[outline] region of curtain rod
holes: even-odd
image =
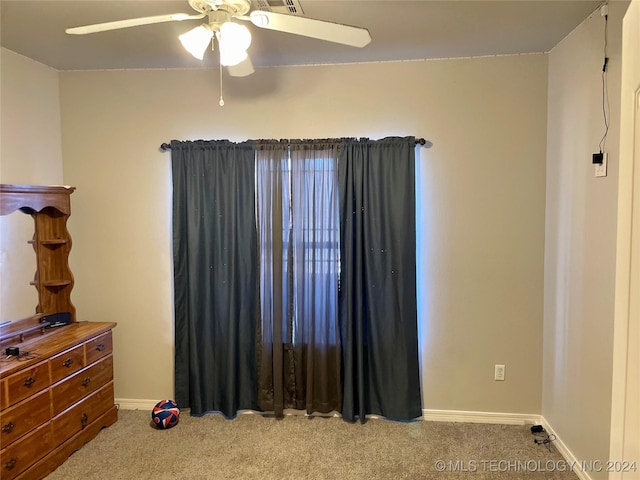
[[[417,145],[425,146],[426,145],[431,143],[432,142],[428,142],[423,138],[416,138],[415,143]],[[159,146],[161,151],[166,151],[171,150],[171,146],[170,143],[163,143]]]

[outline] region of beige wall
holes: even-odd
[[[58,71],[0,47],[0,183],[35,184],[62,184],[62,154]],[[28,283],[33,280],[36,267],[35,254],[32,247],[26,243],[33,235],[34,224],[30,217],[21,213],[15,213],[6,217],[0,217],[0,269],[2,273],[0,281],[0,320],[13,320],[34,314],[38,302],[36,289]]]
[[[621,20],[628,2],[610,2],[609,7],[608,48],[609,63],[608,88],[610,128],[604,150],[609,154],[608,177],[595,178],[590,154],[598,151],[598,144],[604,132],[602,105],[602,73],[604,38],[604,18],[596,12],[550,52],[547,142],[546,221],[544,328],[543,416],[578,460],[607,462],[608,458],[611,403],[616,237],[619,147]],[[605,478],[604,473],[592,472],[593,478]]]
[[[431,149],[420,149],[420,328],[424,408],[523,413],[540,413],[546,122],[547,55],[530,55],[474,59],[259,69],[251,78],[225,78],[225,107],[218,107],[219,87],[215,70],[60,72],[65,182],[77,187],[70,224],[75,243],[70,260],[76,281],[73,295],[80,319],[119,322],[115,332],[115,396],[121,399],[156,399],[173,395],[173,360],[170,154],[158,152],[160,143],[174,139],[304,138],[309,137],[410,135],[423,136],[434,143]],[[507,364],[507,381],[495,383],[492,370],[495,363]]]
[[[62,154],[58,72],[54,69],[17,54],[4,48],[0,48],[1,87],[0,92],[1,117],[0,168],[0,183],[35,184],[62,184]]]

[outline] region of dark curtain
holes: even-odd
[[[416,320],[414,138],[410,137],[376,141],[348,139],[317,141],[264,141],[235,144],[227,141],[172,142],[175,335],[175,399],[195,415],[217,410],[230,418],[242,409],[272,411],[281,417],[285,408],[304,409],[310,413],[340,411],[346,420],[364,419],[368,413],[406,421],[421,416]]]
[[[226,141],[208,141],[182,142],[172,141],[173,209],[174,300],[175,306],[175,399],[181,407],[189,407],[194,415],[216,410],[227,416],[234,416],[239,409],[257,409],[256,341],[258,306],[256,282],[258,271],[255,208],[255,157],[253,143],[236,144]]]
[[[286,408],[325,413],[340,409],[341,401],[339,332],[338,327],[339,224],[338,219],[338,181],[336,163],[337,142],[311,141],[263,141],[258,145],[256,163],[258,236],[260,248],[260,287],[261,319],[259,340],[259,406],[264,411],[272,411],[281,418]]]
[[[421,416],[421,407],[417,335],[415,213],[415,138],[407,137],[371,141],[366,139],[346,141],[339,151],[340,218],[340,245],[341,263],[339,308],[343,363],[343,418],[353,421],[357,418],[364,422],[366,414],[375,414],[397,420],[409,420]]]

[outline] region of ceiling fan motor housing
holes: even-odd
[[[191,7],[195,10],[201,13],[209,13],[213,11],[223,11],[227,12],[232,16],[244,16],[249,12],[251,5],[249,0],[188,0]]]

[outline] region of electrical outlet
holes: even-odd
[[[499,381],[504,381],[505,379],[505,365],[500,365],[496,364],[494,370],[494,380]]]
[[[598,177],[606,177],[607,175],[607,165],[608,155],[607,153],[603,153],[602,163],[600,164],[596,164],[595,167],[595,176]]]

